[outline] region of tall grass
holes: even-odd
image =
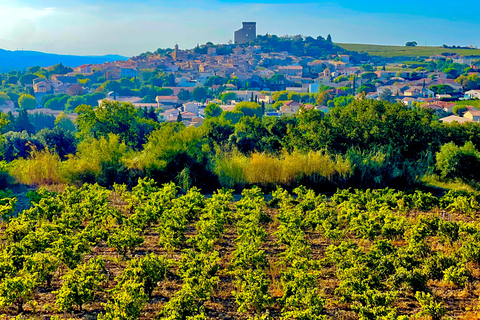
[[[334,190],[338,188],[352,187],[364,189],[371,188],[384,188],[388,186],[399,188],[407,188],[418,184],[427,171],[430,161],[429,157],[415,162],[407,161],[391,148],[374,148],[368,151],[362,151],[352,148],[345,155],[331,154],[325,151],[302,153],[296,151],[292,153],[284,152],[278,156],[264,153],[256,153],[246,156],[238,152],[231,152],[225,153],[216,161],[214,170],[217,175],[222,186],[230,188],[242,188],[248,185],[258,185],[269,188],[278,185],[286,187],[296,186],[302,184],[320,190]]]
[[[337,176],[347,178],[351,172],[351,166],[349,161],[340,156],[332,156],[324,152],[317,152],[311,151],[305,154],[296,151],[292,153],[283,152],[280,156],[263,153],[254,153],[248,157],[238,152],[233,152],[225,154],[215,162],[215,172],[218,176],[222,186],[230,188],[233,187],[241,187],[247,184],[256,184],[264,186],[275,185],[283,185],[288,186],[297,184],[300,182],[315,183],[315,184],[329,181],[333,179]]]
[[[65,183],[65,179],[63,177],[61,166],[61,160],[58,155],[46,149],[40,151],[34,150],[28,159],[18,159],[9,164],[9,174],[14,177],[17,182],[25,184],[36,185],[48,185]]]

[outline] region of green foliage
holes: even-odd
[[[139,233],[140,230],[130,226],[122,226],[122,227],[115,229],[113,233],[108,237],[107,244],[110,248],[111,247],[115,248],[118,253],[125,257],[129,250],[132,254],[134,252],[135,248],[142,244],[144,241],[143,237]]]
[[[261,118],[263,115],[263,111],[260,104],[253,102],[241,102],[237,104],[236,104],[233,110],[233,112],[242,112],[245,116],[252,117],[258,116],[256,117]]]
[[[58,259],[54,256],[48,253],[42,253],[38,252],[26,258],[23,268],[23,273],[30,274],[34,276],[37,284],[42,284],[46,283],[47,288],[51,286],[51,281],[55,272],[56,272],[59,263]]]
[[[25,110],[32,110],[36,108],[38,104],[36,98],[29,94],[22,94],[18,100],[19,107]]]
[[[132,281],[143,284],[143,292],[150,298],[158,282],[165,279],[171,265],[171,263],[164,257],[157,256],[153,253],[141,258],[130,260],[120,276],[116,279],[118,283],[116,287],[121,289],[127,282]]]
[[[99,314],[98,320],[126,320],[137,319],[139,318],[144,307],[148,301],[148,295],[143,292],[143,284],[131,279],[123,282],[121,286],[117,286],[113,292],[113,297],[108,302],[105,307],[105,314]]]
[[[452,266],[450,267],[444,271],[444,281],[449,282],[447,283],[452,283],[461,287],[464,287],[466,283],[468,280],[469,276],[471,276],[471,272],[463,266]]]
[[[0,283],[0,306],[4,307],[14,305],[17,307],[18,313],[23,312],[23,305],[32,298],[34,291],[36,282],[35,277],[29,274],[26,274],[22,276],[7,277],[3,279]]]
[[[239,276],[238,275],[236,282],[237,290],[232,292],[233,295],[238,306],[238,312],[253,312],[260,313],[266,309],[271,303],[271,297],[269,296],[268,289],[269,282],[265,273],[260,270],[248,270]]]
[[[436,303],[434,299],[430,293],[418,292],[415,295],[415,297],[421,305],[422,309],[418,314],[420,317],[425,315],[429,316],[434,320],[440,320],[447,313],[443,306],[443,303],[441,302]]]
[[[222,110],[218,105],[214,103],[209,103],[205,109],[205,117],[207,118],[214,117],[218,117],[221,115],[222,111]]]
[[[102,137],[105,138],[112,134],[118,134],[123,141],[129,146],[133,148],[138,148],[146,142],[147,136],[159,125],[154,121],[137,117],[137,111],[133,105],[128,103],[121,103],[114,101],[109,102],[104,100],[100,106],[93,108],[91,106],[83,105],[78,106],[75,110],[78,114],[77,123],[80,131],[79,136],[85,139],[92,137],[97,139]]]
[[[476,169],[480,164],[480,154],[471,141],[467,141],[463,147],[459,147],[452,142],[443,145],[440,150],[436,155],[436,169],[440,172],[440,176],[444,179],[451,179],[458,178],[469,184],[473,184],[480,182],[480,176]]]
[[[104,262],[100,259],[90,259],[87,263],[80,265],[63,276],[61,277],[63,281],[62,287],[56,293],[56,305],[63,311],[73,310],[74,305],[77,306],[81,311],[84,304],[93,301],[97,292],[101,289],[101,285],[107,280],[107,276],[104,273]]]

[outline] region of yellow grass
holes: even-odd
[[[279,156],[263,153],[254,153],[249,157],[236,152],[227,154],[219,161],[217,161],[216,170],[222,184],[227,187],[232,187],[237,184],[259,184],[263,185],[274,184],[288,185],[294,183],[298,180],[303,178],[307,178],[314,182],[319,182],[323,179],[329,179],[336,175],[344,177],[351,173],[351,165],[348,161],[339,156],[333,157],[324,152],[315,152],[311,151],[306,154],[298,152],[289,153],[285,152]]]
[[[43,185],[60,184],[64,183],[62,176],[60,167],[61,163],[60,158],[56,154],[51,152],[47,149],[40,151],[33,151],[29,159],[18,159],[12,162],[9,167],[9,173],[20,183],[34,185]]]

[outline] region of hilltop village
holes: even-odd
[[[21,86],[35,97],[36,103],[28,113],[47,113],[55,116],[65,111],[74,119],[74,108],[82,102],[99,103],[104,99],[131,103],[139,108],[155,108],[159,121],[176,121],[180,118],[185,124],[198,126],[203,122],[205,106],[214,101],[225,111],[232,111],[238,102],[249,101],[261,104],[264,115],[277,117],[296,113],[301,107],[318,109],[326,113],[336,105],[343,104],[356,97],[400,102],[406,105],[433,109],[442,121],[479,121],[480,113],[475,107],[463,109],[463,113],[454,112],[457,100],[480,98],[479,63],[472,58],[449,54],[426,57],[402,63],[380,63],[369,56],[347,51],[333,44],[330,35],[326,39],[297,36],[289,37],[257,36],[255,22],[244,22],[243,27],[234,33],[235,43],[224,45],[205,44],[190,50],[181,50],[177,44],[174,49],[160,49],[153,53],[148,52],[124,61],[100,64],[82,65],[73,69],[59,65],[48,68],[30,68],[26,74],[6,75],[4,83]],[[17,112],[18,104],[14,97],[1,100],[3,112]],[[309,55],[308,48],[321,48]],[[290,50],[274,50],[283,47]],[[77,97],[90,97],[82,100]]]

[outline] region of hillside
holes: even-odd
[[[350,51],[363,52],[367,53],[372,56],[379,56],[385,58],[407,57],[430,56],[445,53],[454,53],[465,56],[476,56],[480,57],[480,49],[448,49],[441,47],[424,46],[410,47],[402,46],[380,45],[364,44],[342,43],[336,43],[340,47]]]
[[[116,55],[94,56],[85,56],[63,55],[53,54],[34,51],[12,51],[0,49],[0,72],[6,72],[14,70],[20,70],[37,65],[42,67],[46,67],[61,63],[64,65],[71,67],[76,67],[85,64],[93,64],[123,60],[128,60],[127,57]]]

